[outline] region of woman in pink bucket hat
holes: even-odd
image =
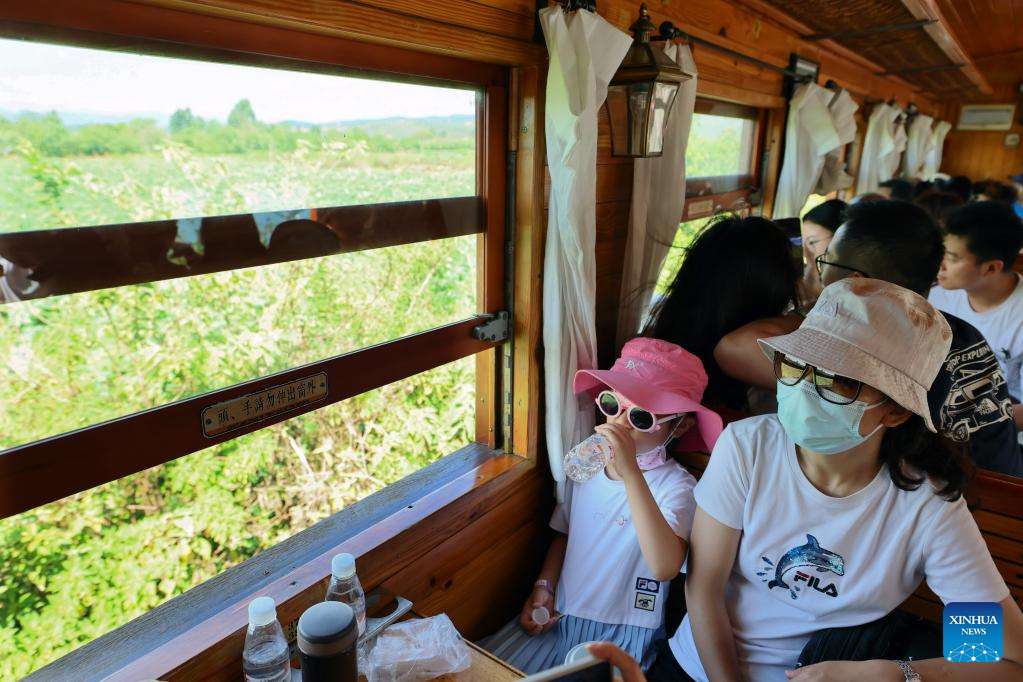
[[[612,453],[604,469],[585,481],[569,480],[564,503],[558,504],[549,525],[557,532],[533,591],[523,607],[521,616],[484,642],[484,646],[519,669],[531,674],[563,663],[572,648],[589,641],[611,641],[642,662],[651,660],[650,643],[664,635],[664,609],[670,580],[678,574],[685,558],[695,504],[692,493],[696,480],[666,454],[668,442],[679,437],[684,447],[710,451],[723,428],[719,415],[699,404],[708,379],[700,360],[677,345],[656,339],[638,338],[626,343],[618,360],[609,370],[579,370],[574,379],[574,391],[591,395],[608,421],[596,429]]]
[[[695,489],[696,506],[686,587],[688,614],[666,648],[662,648],[647,675],[652,682],[664,680],[941,680],[1023,679],[1023,619],[990,555],[962,494],[972,472],[968,457],[956,444],[934,433],[926,393],[945,359],[952,338],[948,322],[922,296],[890,283],[860,277],[844,279],[827,287],[799,329],[787,335],[760,340],[761,350],[774,361],[779,412],[730,423],[716,444],[706,472]],[[993,668],[962,665],[962,641],[946,652],[933,643],[931,658],[907,661],[910,652],[889,645],[869,652],[874,660],[830,661],[809,644],[816,634],[863,632],[864,626],[898,622],[890,615],[923,581],[945,602],[992,602],[1004,631],[1004,645],[974,653]]]

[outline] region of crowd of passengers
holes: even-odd
[[[573,390],[594,399],[606,422],[596,427],[613,445],[614,455],[603,473],[581,483],[570,480],[550,522],[556,535],[521,614],[483,644],[528,674],[559,665],[574,646],[591,641],[609,641],[639,661],[643,672],[615,647],[598,647],[595,653],[618,662],[629,682],[707,680],[1023,680],[1023,619],[962,496],[977,468],[1022,477],[1023,279],[1013,268],[1023,244],[1023,176],[1013,176],[1015,187],[957,177],[931,183],[896,180],[847,204],[834,198],[805,213],[798,241],[765,218],[722,217],[708,223],[689,248],[666,294],[655,303],[641,336],[626,343],[611,369],[578,371]],[[1005,650],[986,655],[991,662],[965,666],[943,650],[941,627],[896,609],[924,582],[944,602],[998,602]],[[670,454],[696,450],[712,453],[699,483]],[[800,240],[806,267],[795,268],[791,248]],[[677,588],[669,605],[668,582],[684,583],[684,599]],[[554,614],[548,622],[536,622],[536,613]]]

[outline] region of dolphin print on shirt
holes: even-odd
[[[817,539],[812,534],[807,534],[807,543],[788,550],[781,558],[776,566],[766,557],[761,557],[765,564],[765,570],[756,572],[768,584],[768,588],[781,587],[789,590],[791,598],[796,600],[799,587],[793,588],[782,577],[791,569],[804,566],[814,566],[818,572],[830,571],[840,576],[844,576],[844,560],[841,555],[821,547]],[[770,568],[773,568],[773,578],[770,578],[771,574]]]

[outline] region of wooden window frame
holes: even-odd
[[[477,303],[489,315],[504,308],[504,184],[507,105],[507,69],[396,48],[381,48],[323,36],[296,35],[283,29],[252,25],[210,27],[226,20],[202,18],[202,32],[195,21],[170,10],[140,7],[110,15],[59,2],[36,8],[19,7],[0,18],[0,36],[49,40],[82,46],[125,49],[141,53],[206,58],[230,63],[291,68],[330,74],[393,77],[399,63],[410,67],[405,79],[423,83],[470,85],[484,94],[477,99],[476,197],[313,210],[328,225],[333,217],[357,225],[373,224],[372,234],[340,243],[336,252],[411,242],[477,232]],[[472,354],[477,354],[476,438],[490,447],[497,445],[495,343],[474,340],[471,335],[479,316],[221,389],[12,448],[0,454],[0,477],[11,492],[0,499],[0,519],[172,460]],[[107,234],[135,240],[138,253],[148,246],[155,264],[176,221],[112,225],[2,235],[3,248],[44,262],[54,238],[69,242],[71,257],[56,256],[51,265],[65,265],[69,276],[57,294],[323,255],[303,252],[276,259],[264,254],[233,254],[228,261],[190,269],[165,265],[146,278],[97,266],[81,272],[82,253],[93,253],[102,267]],[[329,376],[326,399],[210,439],[202,435],[201,409],[319,371]],[[203,220],[225,235],[240,234],[249,216],[207,217]],[[405,229],[410,211],[419,215],[419,228]],[[263,48],[258,55],[242,51],[261,39]],[[388,235],[387,226],[403,228]],[[139,442],[151,443],[140,452]]]
[[[748,173],[728,175],[686,178],[686,202],[682,222],[711,216],[723,210],[731,210],[735,207],[748,208],[758,205],[757,192],[760,187],[762,170],[760,160],[766,141],[767,110],[745,105],[697,96],[694,113],[731,117],[753,122],[749,140],[751,144]]]
[[[503,67],[305,32],[291,27],[257,25],[219,15],[196,15],[182,10],[106,0],[85,8],[67,0],[0,8],[0,33],[97,47],[133,48],[156,54],[207,54],[221,61],[259,65],[291,58],[298,68],[330,73],[381,72],[413,82],[436,83],[436,78],[483,86],[487,96],[479,100],[478,180],[487,230],[479,236],[478,301],[491,313],[513,302],[505,298],[506,286],[514,298],[513,343],[501,366],[512,424],[514,456],[495,451],[499,407],[497,344],[474,341],[468,334],[476,318],[251,381],[222,391],[238,394],[320,368],[345,379],[344,397],[370,388],[374,382],[366,365],[388,366],[395,377],[473,354],[486,371],[478,371],[477,412],[477,442],[428,466],[48,665],[43,674],[136,679],[147,676],[165,679],[236,678],[245,624],[244,605],[260,593],[275,597],[282,622],[293,620],[308,604],[320,600],[332,553],[347,549],[360,557],[360,572],[371,589],[399,565],[407,567],[445,537],[516,495],[534,496],[546,488],[537,465],[539,368],[539,286],[509,287],[504,277],[505,149],[517,154],[513,211],[514,276],[526,283],[538,276],[542,262],[543,204],[543,76],[537,63],[512,70]],[[100,443],[121,428],[132,439],[153,434],[128,428],[121,419],[74,432],[83,444]],[[18,458],[23,476],[16,485],[8,485],[7,452],[0,456],[0,476],[6,490],[30,487],[44,478],[23,453]],[[511,126],[507,125],[509,85],[514,91]],[[51,440],[38,443],[37,455],[57,446]],[[343,67],[327,63],[340,53],[348,60]],[[107,468],[105,479],[125,475]],[[264,57],[266,45],[273,45],[275,54]],[[42,503],[36,498],[22,500],[21,505]],[[165,409],[184,410],[178,402]],[[87,488],[78,477],[73,487]]]

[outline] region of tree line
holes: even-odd
[[[195,115],[190,108],[180,108],[173,113],[166,129],[152,119],[140,118],[120,123],[94,123],[70,127],[65,125],[57,113],[23,113],[12,119],[0,117],[0,156],[14,154],[26,140],[43,156],[56,157],[144,154],[154,152],[169,141],[180,143],[201,154],[242,154],[252,152],[290,152],[307,145],[315,149],[324,148],[336,143],[364,145],[371,151],[387,152],[472,149],[474,144],[473,126],[437,126],[427,122],[405,121],[388,131],[386,125],[367,130],[357,126],[320,126],[311,124],[267,123],[258,120],[249,99],[242,99],[232,109],[225,123]]]

